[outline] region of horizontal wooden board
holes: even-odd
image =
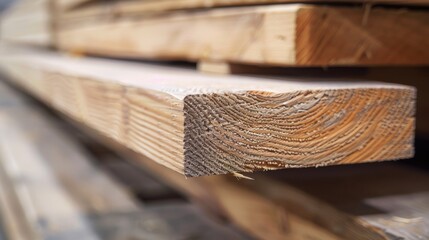
[[[12,89],[1,78],[0,83],[0,204],[2,224],[5,222],[8,239],[39,240],[53,240],[76,239],[84,240],[155,239],[190,239],[195,237],[202,239],[248,239],[247,237],[230,227],[214,221],[194,205],[184,201],[172,201],[147,204],[136,201],[129,191],[112,177],[100,168],[96,161],[102,162],[115,157],[112,155],[94,155],[87,151],[88,147],[77,140],[68,127],[51,116],[32,100],[23,96]]]
[[[51,7],[49,0],[24,0],[15,2],[11,7],[1,14],[0,19],[0,39],[3,41],[23,43],[44,46],[51,46],[53,42],[52,16]]]
[[[429,199],[427,182],[429,178],[428,172],[399,163],[379,163],[306,169],[289,169],[273,172],[246,174],[252,181],[235,177],[215,176],[204,178],[185,179],[180,175],[155,163],[154,160],[123,148],[115,143],[81,124],[75,124],[86,133],[115,150],[129,160],[133,160],[167,183],[181,191],[211,211],[219,214],[252,234],[258,239],[353,239],[390,240],[402,238],[416,240],[429,237],[425,227],[429,220],[429,210],[426,203]]]
[[[181,13],[166,14],[154,17],[138,15],[66,22],[61,24],[58,30],[58,47],[65,51],[121,57],[131,57],[149,59],[158,59],[223,62],[278,66],[363,66],[386,65],[416,65],[429,63],[429,49],[425,46],[429,45],[429,15],[425,10],[394,9],[374,8],[370,10],[357,7],[341,7],[293,4],[251,7],[242,7]]]
[[[92,14],[97,13],[114,13],[151,12],[172,10],[200,8],[206,8],[228,6],[236,6],[264,4],[293,3],[330,3],[353,4],[373,4],[418,5],[429,5],[428,0],[115,0],[111,1],[101,0],[55,0],[60,10],[64,12],[92,12]]]
[[[47,52],[2,54],[1,66],[16,82],[55,108],[135,151],[151,157],[161,164],[187,176],[195,176],[264,170],[366,162],[413,157],[415,89],[401,85],[372,82],[348,81],[329,81],[257,78],[232,76],[228,77],[207,76],[187,70],[110,60],[70,58],[48,53]]]
[[[252,234],[258,239],[322,239],[327,240],[352,239],[422,239],[428,236],[426,229],[429,210],[426,203],[429,199],[427,182],[429,178],[427,172],[394,163],[339,166],[331,168],[299,169],[284,170],[273,173],[250,174],[254,181],[238,180],[232,177],[218,176],[203,178],[184,179],[182,175],[156,164],[154,160],[124,149],[112,140],[98,133],[99,139],[127,157],[122,160],[133,160],[146,170],[140,172],[137,165],[133,165],[136,179],[134,184],[141,183],[145,178],[138,179],[138,175],[144,175],[149,171],[178,189],[203,206]],[[24,131],[31,136],[40,136],[41,131],[53,131],[54,119],[46,122],[46,126],[34,125],[42,114],[35,114],[25,117],[28,110],[18,115]],[[174,205],[163,209],[163,213],[173,219],[181,219],[170,225],[183,230],[183,216],[171,217],[171,211],[177,213],[180,206]],[[76,145],[72,137],[78,131],[64,127],[54,131],[69,139],[65,145],[69,147]],[[9,100],[18,97],[0,89],[2,104],[8,109],[17,102]],[[42,134],[43,138],[31,138],[40,140],[60,142],[57,138],[52,139],[51,134]],[[61,163],[74,167],[75,161],[60,160],[55,164],[61,167]],[[85,143],[97,148],[97,144],[85,139]],[[145,221],[143,216],[155,217],[145,210],[141,220]],[[87,134],[94,131],[80,124]],[[194,229],[202,229],[201,225],[193,222]],[[53,152],[62,151],[58,148],[46,148]],[[86,172],[81,169],[66,174],[73,176],[73,172]],[[126,228],[127,235],[137,233]],[[155,213],[161,213],[157,206]],[[123,225],[117,231],[125,230]],[[103,189],[95,189],[104,194]],[[93,174],[86,175],[90,179]],[[138,224],[141,233],[142,226]],[[205,232],[212,232],[205,228]],[[111,222],[108,218],[105,222]],[[109,155],[104,152],[103,156]]]

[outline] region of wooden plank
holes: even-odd
[[[76,7],[76,6],[88,3],[89,2],[91,2],[87,0],[55,0],[56,6],[57,4],[58,9],[63,10],[64,10]]]
[[[7,177],[6,173],[2,165],[0,167],[0,210],[1,226],[2,232],[4,228],[3,234],[7,235],[9,239],[34,239],[35,234],[34,230],[31,225],[26,222],[24,209],[22,207],[19,203],[18,197],[14,194],[12,185]]]
[[[35,53],[2,54],[1,66],[11,77],[29,91],[55,108],[97,130],[121,144],[137,152],[151,157],[161,164],[187,176],[196,176],[277,169],[378,161],[384,160],[413,157],[414,115],[415,89],[401,85],[372,82],[348,81],[326,81],[256,78],[232,76],[226,77],[205,76],[185,70],[110,60],[90,59],[73,59],[43,52]]]
[[[45,46],[51,46],[53,43],[53,23],[51,13],[51,4],[49,0],[24,0],[20,1],[17,1],[1,15],[0,22],[0,36],[2,41],[13,42]]]
[[[250,175],[256,180],[252,181],[240,180],[218,176],[202,178],[184,179],[181,175],[155,163],[154,159],[150,159],[127,149],[111,139],[88,127],[80,122],[75,122],[87,132],[129,158],[146,167],[151,173],[156,174],[173,186],[216,213],[220,214],[258,238],[275,239],[398,239],[410,236],[419,239],[424,239],[428,236],[423,227],[427,220],[427,208],[421,208],[421,203],[427,202],[429,198],[427,194],[419,194],[428,190],[427,182],[429,177],[426,173],[417,171],[403,166],[391,164],[354,166],[331,168],[322,168],[303,170],[286,170],[277,173],[275,179],[267,178],[268,173]],[[401,196],[400,199],[418,199],[388,210],[384,208],[395,202],[383,196]],[[379,208],[376,215],[361,206],[373,202],[379,202],[372,207]],[[408,215],[412,209],[422,210]],[[379,207],[383,201],[385,207]],[[339,205],[341,199],[346,199]]]
[[[213,211],[225,217],[258,238],[275,239],[406,239],[426,239],[429,235],[424,227],[429,218],[426,204],[429,199],[427,183],[429,176],[427,172],[423,172],[406,166],[392,163],[363,165],[359,167],[351,166],[295,170],[294,169],[277,171],[273,178],[271,173],[250,174],[254,181],[249,181],[217,176],[201,178],[183,179],[179,174],[155,164],[153,160],[128,150],[79,123],[74,123],[84,131],[117,151],[127,158],[135,161],[171,185]],[[397,200],[401,200],[400,205],[389,209]]]
[[[210,219],[194,206],[183,202],[160,203],[142,207],[114,180],[95,166],[92,158],[74,138],[67,135],[67,130],[59,128],[56,121],[40,113],[40,108],[28,101],[23,105],[0,105],[0,131],[1,161],[0,176],[3,184],[11,190],[7,195],[0,194],[9,198],[16,196],[17,202],[6,202],[0,197],[1,207],[15,213],[9,215],[1,214],[10,226],[10,217],[21,218],[24,223],[28,224],[32,233],[21,239],[112,239],[189,239],[193,237],[201,239],[248,239],[245,236],[217,223]],[[15,94],[2,81],[0,91]],[[24,209],[23,214],[10,207],[18,205]],[[27,232],[18,232],[22,237]],[[22,227],[23,222],[14,226]]]
[[[285,3],[331,3],[354,4],[368,4],[372,5],[377,4],[389,4],[412,5],[428,5],[429,3],[427,0],[355,0],[272,0],[191,0],[122,0],[106,1],[100,0],[96,1],[92,0],[56,0],[60,11],[72,13],[86,11],[88,15],[91,14],[102,14],[115,13],[115,14],[151,12],[174,10],[182,9],[207,8],[229,6],[251,5],[262,4]]]
[[[326,205],[319,203],[317,209],[322,211],[316,213],[316,217],[306,218],[301,216],[302,212],[295,214],[283,206],[287,204],[278,204],[250,189],[239,184],[241,182],[236,179],[223,176],[215,176],[200,178],[184,179],[182,175],[158,164],[153,160],[129,150],[118,144],[113,140],[102,135],[83,124],[66,117],[67,119],[93,137],[113,148],[124,156],[124,160],[128,159],[133,161],[146,169],[141,174],[147,171],[157,175],[161,179],[172,186],[185,194],[194,201],[205,207],[206,211],[215,214],[222,219],[229,221],[241,228],[258,239],[313,239],[336,240],[347,238],[348,239],[362,239],[362,235],[367,239],[385,239],[382,234],[375,229],[364,226],[359,222],[354,222],[337,211],[329,212],[324,210]],[[335,225],[332,229],[327,229],[320,225],[319,216],[331,216],[332,214],[339,215],[341,227],[345,222],[350,223],[347,228],[339,228]],[[136,171],[142,171],[134,165]],[[291,194],[291,191],[285,191],[285,194]]]
[[[348,166],[319,169],[312,169],[289,171],[277,174],[276,179],[305,193],[322,202],[326,203],[364,223],[379,229],[390,239],[406,239],[415,240],[428,238],[429,233],[426,227],[429,222],[429,187],[426,183],[429,179],[428,172],[397,164],[378,164],[370,166],[362,165],[352,167]],[[285,189],[281,184],[273,184],[271,189],[265,190],[267,185],[259,183],[251,183],[251,188],[280,203],[291,198],[285,194],[277,194]]]
[[[198,61],[214,61],[266,65],[289,66],[351,66],[374,65],[417,65],[429,63],[429,49],[425,47],[429,42],[429,14],[423,10],[375,8],[368,10],[358,7],[343,7],[291,4],[293,5],[280,5],[232,8],[167,14],[152,17],[140,15],[65,22],[58,29],[58,45],[62,50],[112,56],[129,57],[152,59],[168,59]]]
[[[181,175],[155,164],[153,160],[124,148],[113,141],[79,123],[73,122],[79,127],[96,139],[119,152],[126,158],[133,160],[160,178],[212,211],[220,214],[258,238],[273,239],[416,239],[425,239],[429,237],[426,226],[429,219],[429,211],[427,203],[429,199],[427,182],[429,178],[428,172],[415,169],[409,166],[393,163],[366,164],[359,166],[339,166],[326,168],[304,169],[292,169],[266,173],[249,174],[255,180],[249,181],[219,176],[201,178],[183,179]]]

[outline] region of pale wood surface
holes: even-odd
[[[229,8],[165,14],[157,16],[117,16],[62,22],[58,30],[58,46],[66,51],[97,54],[101,55],[155,59],[169,59],[199,61],[217,61],[252,64],[288,66],[351,66],[374,65],[408,65],[429,64],[429,49],[425,46],[429,45],[429,15],[425,10],[402,9],[347,7],[292,4],[290,5],[281,5]]]
[[[13,79],[35,95],[57,109],[82,122],[129,148],[151,157],[161,164],[187,176],[195,176],[264,170],[366,162],[413,157],[414,115],[415,90],[407,86],[374,82],[346,81],[326,81],[256,78],[232,76],[228,77],[205,76],[189,70],[169,68],[110,60],[69,58],[47,53],[2,54],[1,66]]]
[[[412,5],[428,5],[429,3],[427,0],[348,0],[122,0],[106,1],[100,0],[96,1],[92,0],[55,0],[61,11],[78,12],[86,11],[91,14],[108,14],[112,13],[119,14],[137,12],[150,12],[182,9],[203,8],[246,5],[261,4],[284,3],[327,3],[360,4],[358,3],[369,4],[389,4]]]
[[[59,125],[57,120],[42,113],[43,109],[26,99],[22,102],[16,102],[24,99],[0,81],[0,140],[1,152],[0,177],[1,181],[0,200],[1,216],[6,223],[15,227],[8,227],[7,232],[11,239],[42,239],[51,240],[80,239],[84,240],[93,239],[119,240],[168,239],[249,239],[229,227],[215,222],[209,218],[199,209],[185,202],[152,203],[148,206],[136,202],[128,191],[94,164],[94,157],[99,157],[101,162],[110,156],[92,155],[68,132],[69,128]],[[23,230],[27,225],[29,234],[25,231],[12,231],[16,229]],[[17,201],[4,201],[5,197],[13,200],[14,196]],[[16,217],[22,222],[11,222]],[[2,211],[7,209],[12,215]],[[18,207],[24,210],[19,211]],[[3,194],[6,189],[7,194]]]
[[[53,43],[52,16],[50,0],[23,0],[21,1],[15,1],[10,8],[7,9],[0,17],[0,39],[3,41],[15,42],[29,44],[44,46],[51,46]]]

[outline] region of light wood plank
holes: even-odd
[[[107,240],[130,239],[140,240],[147,239],[189,239],[193,237],[204,239],[248,239],[247,237],[227,226],[216,223],[195,206],[185,202],[153,203],[149,206],[136,202],[129,192],[94,164],[95,156],[101,161],[114,156],[102,156],[89,154],[83,145],[75,139],[67,126],[61,125],[36,104],[13,91],[1,80],[0,85],[0,150],[0,186],[0,208],[12,213],[2,212],[1,216],[8,225],[7,232],[11,239],[47,239],[52,240],[75,239],[103,239]],[[10,96],[24,102],[19,103],[9,98]],[[10,221],[17,218],[21,221]],[[6,199],[16,201],[3,201]]]
[[[415,89],[401,85],[372,82],[348,81],[329,81],[256,78],[232,76],[228,77],[205,76],[192,71],[110,60],[69,58],[43,52],[33,53],[2,54],[1,66],[19,84],[55,108],[84,123],[132,150],[151,157],[161,164],[187,176],[196,176],[265,170],[355,163],[408,158],[413,156]]]
[[[361,240],[363,235],[366,239],[387,239],[374,229],[352,220],[322,203],[318,203],[316,209],[321,211],[316,213],[308,212],[292,212],[285,207],[291,202],[280,204],[276,203],[255,191],[245,186],[240,184],[243,180],[225,176],[214,176],[199,178],[184,179],[182,175],[158,164],[152,159],[125,148],[91,128],[70,118],[64,117],[79,129],[92,138],[107,145],[123,156],[125,160],[129,160],[137,172],[141,168],[156,175],[161,180],[175,188],[203,207],[209,212],[222,219],[226,219],[258,239],[292,239],[303,240],[314,239],[327,240],[352,239]],[[333,215],[338,216],[341,227],[345,223],[351,223],[347,227],[339,229],[337,225],[332,228],[325,228],[318,219],[322,216],[329,218]],[[295,193],[291,199],[299,198],[295,202],[307,204],[309,197],[296,192],[285,186],[281,192],[290,195]],[[267,180],[266,187],[270,186],[271,182]],[[307,218],[310,213],[314,217]],[[291,208],[297,207],[292,204]],[[260,181],[257,177],[256,181]]]
[[[290,66],[351,66],[374,65],[416,65],[429,63],[429,49],[425,46],[429,45],[429,14],[423,10],[375,8],[369,11],[359,7],[341,7],[294,4],[252,7],[241,7],[181,13],[174,13],[151,17],[139,15],[74,21],[62,23],[58,30],[58,47],[65,51],[89,53],[101,55],[153,59],[173,59],[177,60],[226,62],[265,65]]]
[[[275,179],[267,177],[272,173],[255,174],[250,175],[255,181],[248,181],[220,176],[202,178],[184,179],[182,175],[156,164],[154,160],[129,150],[83,124],[75,122],[85,131],[119,152],[161,178],[207,208],[241,227],[258,238],[265,239],[383,239],[395,239],[407,237],[411,239],[426,238],[425,227],[428,209],[423,204],[428,201],[427,187],[428,175],[423,172],[395,164],[353,166],[299,170],[285,170],[274,175]],[[395,203],[400,203],[393,209],[387,208]],[[361,208],[369,203],[373,207]],[[375,209],[378,214],[373,214]]]
[[[181,175],[159,165],[154,160],[126,149],[82,124],[73,122],[86,133],[115,150],[126,158],[135,161],[135,168],[142,167],[190,197],[209,210],[227,218],[256,237],[263,239],[380,239],[388,240],[402,239],[424,239],[429,237],[426,226],[429,219],[429,210],[426,204],[429,200],[428,172],[412,168],[404,164],[392,163],[382,163],[307,169],[293,169],[278,171],[274,173],[256,173],[247,175],[254,181],[222,176],[215,176],[200,178],[184,179]]]
[[[10,8],[3,12],[0,18],[0,38],[2,41],[23,43],[44,46],[51,46],[53,43],[53,22],[51,12],[52,7],[49,0],[23,0],[14,2]]]
[[[143,12],[151,12],[184,9],[203,8],[207,8],[227,6],[252,5],[257,4],[290,3],[332,3],[355,4],[384,4],[417,5],[428,5],[429,3],[427,0],[348,0],[301,0],[297,1],[291,0],[122,0],[106,1],[100,0],[96,1],[92,0],[56,0],[60,11],[69,12],[79,12],[86,11],[90,14],[116,13],[117,14]]]

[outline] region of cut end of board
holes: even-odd
[[[278,94],[269,92],[251,91],[236,94],[200,94],[187,96],[184,101],[185,128],[184,149],[184,172],[186,176],[191,177],[239,172],[248,172],[288,168],[309,167],[403,159],[413,157],[414,153],[413,145],[415,122],[415,110],[416,89],[409,87],[401,88],[361,88],[329,90],[312,90]]]

